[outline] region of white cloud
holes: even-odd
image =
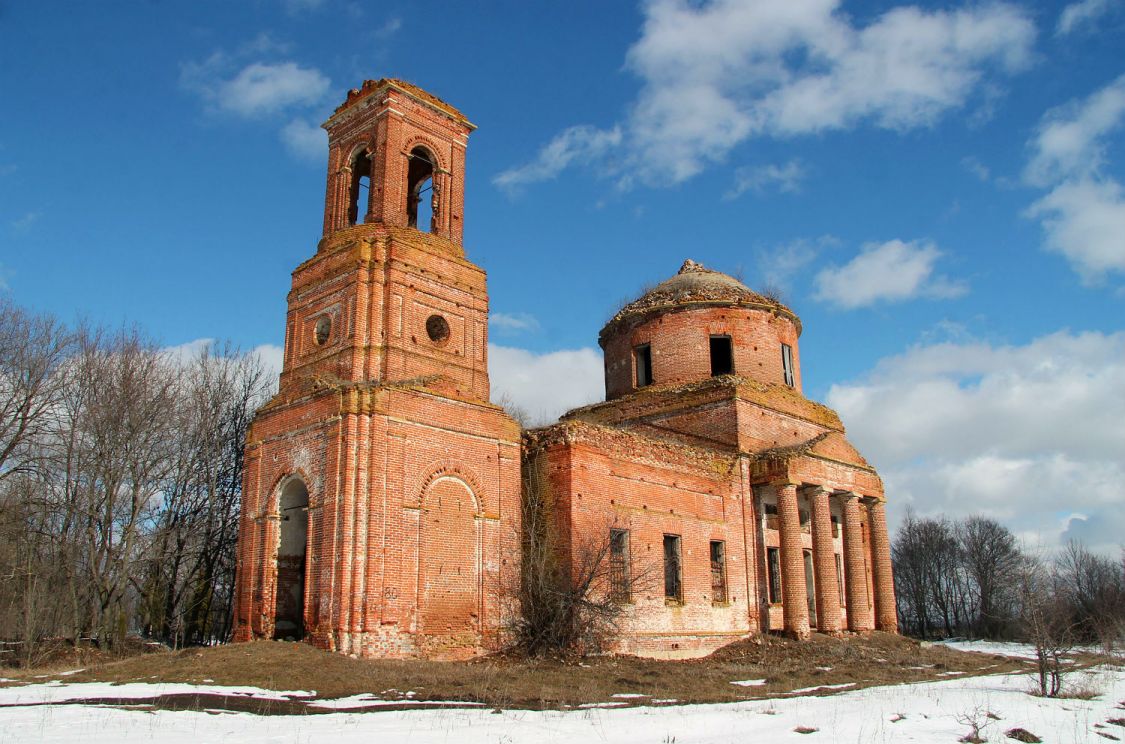
[[[210,109],[228,113],[245,118],[261,117],[296,107],[306,107],[322,101],[330,86],[330,80],[315,68],[306,68],[292,61],[268,62],[252,62],[235,71],[236,62],[222,52],[216,52],[201,62],[189,62],[182,65],[180,83],[182,87],[199,95]]]
[[[1046,247],[1065,256],[1085,283],[1097,283],[1109,272],[1125,272],[1125,194],[1120,183],[1103,173],[1106,157],[1104,139],[1125,122],[1125,74],[1083,100],[1073,102],[1045,114],[1031,145],[1033,152],[1024,174],[1026,182],[1051,189],[1026,210],[1027,217],[1041,220],[1046,235]]]
[[[604,370],[601,352],[592,348],[556,351],[540,354],[522,349],[489,344],[489,367],[493,401],[509,400],[528,414],[533,426],[552,422],[569,409],[604,399]]]
[[[314,68],[304,68],[293,62],[283,62],[274,64],[253,63],[240,70],[234,77],[219,84],[216,93],[216,100],[221,109],[246,117],[252,117],[273,113],[292,106],[315,104],[323,98],[330,85],[330,80]]]
[[[825,235],[813,240],[805,239],[796,239],[788,243],[757,252],[756,260],[763,287],[781,290],[788,290],[796,276],[815,259],[822,250],[838,246],[841,241],[830,235]]]
[[[1060,15],[1056,30],[1057,35],[1067,35],[1083,27],[1088,27],[1111,9],[1114,0],[1081,0],[1066,6]]]
[[[620,145],[622,136],[619,128],[604,131],[588,126],[573,126],[563,131],[541,150],[536,159],[525,165],[503,171],[492,180],[495,185],[511,193],[529,183],[551,180],[574,161],[585,162],[604,155],[609,149]]]
[[[1053,109],[1045,115],[1032,142],[1033,155],[1025,170],[1025,179],[1034,185],[1045,186],[1063,179],[1089,176],[1097,172],[1104,162],[1105,156],[1103,138],[1121,125],[1125,114],[1125,74],[1084,100]]]
[[[993,72],[1015,73],[1029,63],[1036,30],[1026,11],[1004,3],[973,5],[957,10],[924,10],[914,6],[894,7],[861,27],[840,9],[840,0],[778,0],[689,2],[685,0],[649,0],[641,36],[628,52],[626,66],[640,77],[643,86],[622,124],[624,152],[619,162],[598,166],[627,184],[637,179],[654,186],[683,181],[725,158],[730,149],[754,136],[788,136],[852,127],[864,122],[898,131],[932,124],[945,112],[965,105],[973,95],[995,89],[988,78]],[[582,138],[568,138],[569,129],[550,143],[531,164],[520,169],[522,184],[553,178],[569,163],[587,161],[585,146],[608,132],[582,127]],[[570,157],[557,157],[560,149]]]
[[[734,199],[749,190],[760,194],[773,187],[783,193],[795,193],[800,190],[800,186],[806,175],[803,165],[797,160],[791,160],[783,165],[770,164],[756,167],[740,167],[735,172],[735,181],[731,188],[723,197],[728,200]]]
[[[281,129],[280,136],[287,149],[296,156],[304,159],[311,160],[323,159],[327,153],[327,134],[323,129],[303,118],[298,117],[292,120]]]
[[[35,224],[40,220],[43,215],[42,211],[38,210],[34,210],[26,213],[20,217],[11,221],[9,224],[13,231],[20,234],[24,234],[30,231]]]
[[[490,314],[489,325],[503,333],[515,334],[514,333],[539,331],[540,325],[538,321],[533,315],[527,313],[506,313],[494,312]]]
[[[949,298],[963,295],[968,289],[965,285],[934,273],[935,264],[942,254],[935,245],[927,241],[910,241],[892,240],[881,244],[871,243],[864,246],[856,257],[842,266],[830,266],[820,271],[815,278],[816,298],[850,310],[883,302],[902,301],[918,297]]]
[[[990,169],[973,156],[967,156],[961,159],[961,164],[963,168],[983,182],[987,182],[990,178]]]
[[[381,40],[386,40],[398,32],[402,27],[402,20],[397,17],[391,17],[374,31],[375,38]]]
[[[922,514],[944,514],[954,518],[978,512],[1000,518],[1026,539],[1043,538],[1052,543],[1080,533],[1098,550],[1112,550],[1121,542],[1125,523],[1120,506],[1125,500],[1125,395],[1125,334],[1075,333],[1063,331],[1036,339],[1023,346],[996,346],[979,342],[941,343],[915,347],[900,355],[883,359],[861,380],[831,387],[827,402],[841,414],[852,440],[882,473],[895,519],[909,506]],[[1086,516],[1085,524],[1066,517],[1076,513]]]
[[[1125,194],[1120,184],[1110,179],[1100,180],[1066,181],[1033,204],[1027,211],[1028,216],[1040,219],[1046,233],[1047,247],[1065,256],[1086,283],[1095,283],[1110,271],[1125,272]]]

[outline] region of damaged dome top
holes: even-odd
[[[674,308],[693,305],[729,305],[771,310],[789,318],[796,324],[799,334],[801,327],[800,321],[792,311],[779,301],[755,292],[736,279],[724,273],[708,269],[689,258],[683,264],[677,274],[659,284],[619,310],[600,332],[600,339],[604,339],[627,320]]]

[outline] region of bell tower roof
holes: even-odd
[[[361,87],[349,90],[346,100],[336,108],[332,115],[322,126],[326,129],[330,128],[338,117],[357,106],[361,102],[382,91],[394,90],[439,111],[472,130],[477,129],[462,112],[440,98],[411,83],[396,78],[383,78],[376,80],[365,80]]]

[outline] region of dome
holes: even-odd
[[[631,319],[685,306],[708,306],[723,305],[748,307],[773,311],[790,318],[800,330],[800,321],[792,311],[777,300],[755,292],[736,279],[724,273],[708,269],[695,261],[687,259],[676,274],[645,293],[639,298],[625,305],[603,328],[600,335],[603,339],[619,326]]]

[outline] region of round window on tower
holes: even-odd
[[[314,340],[317,345],[323,345],[327,343],[330,337],[332,323],[330,317],[326,316],[322,316],[316,322],[314,329]]]
[[[444,317],[435,314],[430,316],[426,322],[426,330],[430,340],[436,344],[441,345],[448,341],[450,334],[450,328],[448,323]]]

